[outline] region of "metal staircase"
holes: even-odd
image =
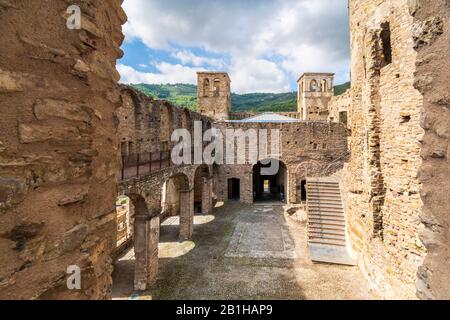
[[[307,185],[308,231],[308,244],[311,260],[318,262],[323,262],[350,265],[355,265],[354,261],[350,256],[347,250],[346,231],[346,224],[340,190],[339,181],[338,177],[329,177],[325,178],[307,178]]]

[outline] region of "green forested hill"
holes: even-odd
[[[349,82],[343,84],[335,86],[334,88],[334,92],[335,96],[338,96],[344,93],[351,87],[351,83]]]
[[[188,84],[173,84],[175,85],[167,84],[156,85],[146,84],[137,84],[131,86],[142,92],[157,99],[167,100],[177,105],[182,107],[186,107],[192,110],[196,110],[197,106],[197,86]]]
[[[232,94],[232,105],[233,111],[244,112],[244,111],[267,112],[271,111],[276,112],[288,112],[297,110],[297,92],[276,94],[268,93]],[[177,105],[182,107],[186,107],[192,110],[196,110],[197,106],[197,86],[188,84],[165,84],[161,85],[139,84],[131,86],[142,92],[157,99],[163,99],[168,100]],[[343,93],[350,87],[350,83],[346,83],[335,87],[335,95],[339,95]]]

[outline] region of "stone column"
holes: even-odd
[[[193,206],[194,200],[193,198],[194,194],[192,189],[187,191],[181,191],[180,194],[180,241],[185,241],[191,239],[193,231]]]
[[[202,195],[202,214],[206,215],[210,213],[212,209],[212,178],[203,178]]]
[[[290,171],[287,172],[286,191],[286,204],[293,204],[297,203],[296,194],[296,175],[291,173]]]
[[[241,198],[240,202],[246,204],[253,204],[254,201],[253,196],[253,173],[251,170],[247,175],[247,179],[241,179],[240,184],[241,184],[240,188],[241,194]],[[242,176],[245,177],[245,175]]]
[[[149,224],[148,223],[148,216],[136,216],[135,219],[134,242],[135,260],[135,265],[134,288],[137,291],[143,291],[147,289],[148,271],[147,266],[148,262],[147,253],[147,237]]]
[[[156,280],[158,275],[159,265],[158,247],[159,243],[160,231],[160,217],[156,216],[151,219],[148,224],[147,253],[147,266],[148,270],[147,277],[147,286],[153,285]]]

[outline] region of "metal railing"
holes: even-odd
[[[118,180],[126,180],[126,179],[142,177],[161,170],[175,166],[171,159],[171,151],[160,151],[158,152],[153,152],[133,154],[126,155],[122,155],[122,168],[118,176]]]

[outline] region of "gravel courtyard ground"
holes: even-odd
[[[231,203],[215,209],[212,216],[196,216],[193,240],[181,243],[177,241],[178,229],[178,218],[170,218],[161,225],[160,254],[160,272],[156,284],[147,292],[137,293],[133,292],[134,253],[132,248],[122,256],[117,263],[113,276],[114,285],[113,292],[114,299],[304,299],[373,299],[366,282],[356,267],[312,263],[309,259],[307,249],[306,224],[291,219],[284,211],[282,206],[268,204],[251,206]]]

